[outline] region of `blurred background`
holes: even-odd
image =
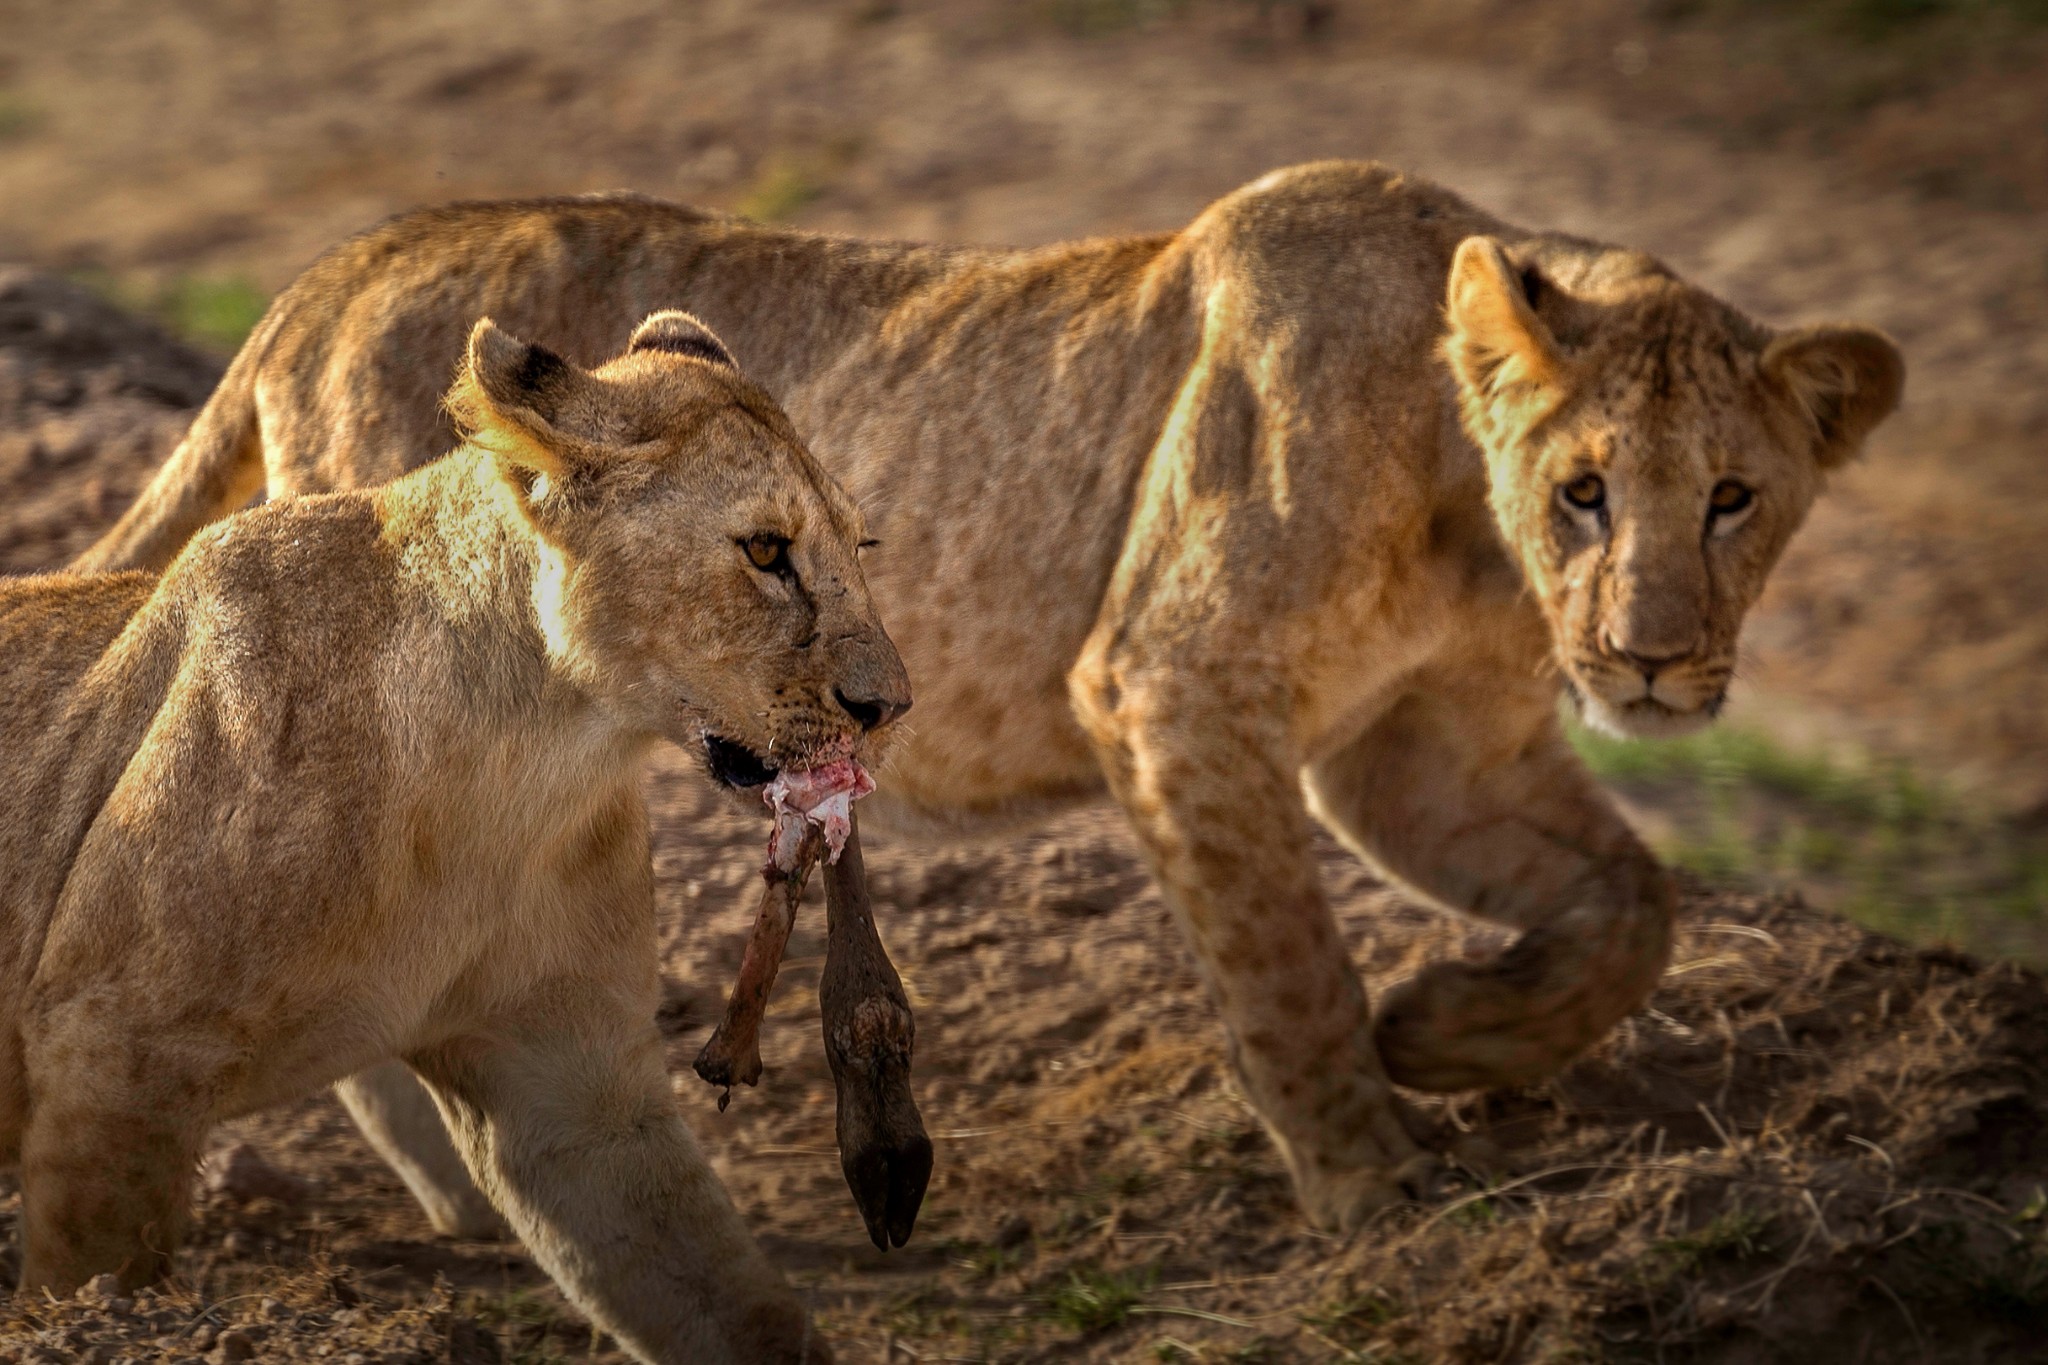
[[[1888,328],[1909,357],[1908,403],[1815,510],[1751,620],[1736,705],[1711,735],[1667,745],[1577,740],[1658,845],[1716,896],[1797,896],[1916,942],[1957,944],[1993,958],[2048,963],[2048,0],[465,0],[287,4],[242,0],[0,0],[0,569],[50,568],[91,540],[164,455],[269,297],[330,243],[391,213],[445,199],[630,189],[826,232],[1014,244],[1178,227],[1216,196],[1275,167],[1320,157],[1377,158],[1445,183],[1506,218],[1639,246],[1774,325],[1847,317]],[[1242,1108],[1190,1109],[1226,1089],[1197,983],[1113,818],[1097,814],[990,853],[875,862],[879,892],[932,914],[896,934],[916,998],[956,962],[976,1022],[1031,989],[1036,1023],[1008,1014],[961,1064],[959,1125],[980,1124],[1019,1085],[1044,1084],[1048,1155],[988,1157],[933,1275],[1002,1292],[973,1329],[985,1348],[1027,1292],[1080,1340],[1161,1301],[1159,1261],[1038,1262],[1071,1211],[1088,1238],[1159,1189],[1181,1191],[1157,1226],[1205,1229],[1192,1276],[1232,1248],[1269,1281],[1327,1252],[1293,1223],[1274,1161]],[[846,1212],[822,1138],[762,1127],[758,1150],[801,1165],[724,1167],[792,1274],[861,1266],[857,1229],[813,1247],[789,1201],[800,1187],[836,1220]],[[275,1150],[336,1153],[300,1165],[376,1212],[359,1263],[404,1255],[416,1276],[498,1274],[420,1251],[416,1214],[329,1107],[301,1109]],[[665,914],[702,911],[714,948],[667,940],[670,963],[729,970],[755,831],[736,826],[709,852],[658,851]],[[965,1339],[916,1292],[858,1282],[838,1322],[866,1324],[889,1361]],[[1158,1107],[1130,1123],[1131,1167],[1108,1161],[1073,1090],[1075,1071],[1123,1057],[1110,1107],[1160,1055]],[[1363,962],[1390,911],[1349,861],[1324,846],[1325,877]],[[527,1266],[494,1313],[552,1351],[580,1341]],[[1363,1299],[1297,1329],[1300,1342],[1366,1342],[1384,1310]],[[1749,1255],[1760,1236],[1737,1207],[1669,1256]],[[968,889],[1043,930],[1006,948],[989,921],[946,917]],[[1207,1352],[1187,1319],[1145,1359],[1269,1359]],[[1003,1215],[1042,1166],[1064,1212]],[[220,1246],[273,1236],[243,1211],[205,1225]],[[678,995],[676,1055],[718,1002]],[[658,810],[695,810],[686,774],[656,775]],[[1102,1002],[1153,996],[1148,1033]],[[823,1069],[793,1064],[792,1093],[820,1101]],[[2048,1311],[2047,1252],[2029,1284],[2029,1311]],[[976,1125],[941,1157],[972,1173]],[[1144,1283],[1070,1265],[1155,1265]],[[802,1134],[822,1112],[797,1107],[776,1122]],[[934,1081],[932,1112],[945,1121],[952,1081]],[[1702,1003],[1700,1037],[1730,1024]]]
[[[1675,858],[1717,876],[1789,884],[1890,929],[2048,959],[2048,0],[624,0],[313,4],[14,0],[0,30],[0,256],[62,272],[220,355],[231,351],[274,292],[328,244],[390,213],[442,199],[628,188],[827,231],[1014,244],[1179,226],[1211,198],[1273,167],[1324,156],[1379,158],[1442,181],[1507,217],[1641,246],[1771,322],[1853,317],[1889,328],[1910,357],[1909,404],[1815,513],[1750,629],[1742,702],[1714,737],[1679,746],[1585,746]],[[0,459],[0,494],[17,509],[0,547],[22,566],[82,537],[140,470],[101,475],[85,512],[53,499],[45,463]]]

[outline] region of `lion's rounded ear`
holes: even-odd
[[[1461,242],[1453,258],[1446,293],[1446,312],[1449,328],[1444,351],[1467,398],[1468,413],[1474,406],[1492,409],[1490,426],[1497,422],[1527,425],[1554,401],[1561,383],[1563,363],[1555,337],[1533,308],[1524,280],[1497,240],[1474,235]]]
[[[1783,333],[1767,344],[1760,361],[1761,371],[1784,387],[1815,430],[1817,459],[1824,468],[1834,468],[1854,458],[1877,425],[1900,405],[1906,367],[1899,349],[1883,332],[1855,325],[1816,325]]]
[[[628,343],[627,353],[652,351],[694,358],[736,369],[737,364],[730,351],[709,327],[689,313],[679,310],[663,310],[650,315],[635,329]]]
[[[582,371],[544,346],[525,342],[483,318],[470,333],[463,364],[444,405],[471,442],[490,450],[502,459],[538,473],[560,474],[563,464],[556,424],[586,377]]]

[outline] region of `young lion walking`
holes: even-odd
[[[1422,1160],[1390,1085],[1446,1090],[1526,1083],[1552,1073],[1644,1001],[1664,968],[1676,891],[1566,744],[1555,711],[1561,682],[1593,723],[1626,734],[1669,734],[1710,722],[1726,694],[1742,620],[1821,487],[1899,402],[1905,366],[1890,340],[1862,326],[1765,327],[1640,252],[1506,223],[1432,183],[1373,164],[1328,161],[1276,172],[1220,199],[1178,232],[1001,252],[866,242],[794,232],[625,196],[453,205],[406,215],[335,248],[279,297],[166,467],[88,559],[103,568],[158,564],[197,528],[256,493],[353,487],[395,476],[444,441],[420,359],[454,355],[470,317],[490,311],[582,358],[606,354],[652,300],[689,307],[733,340],[872,519],[881,544],[865,563],[920,689],[919,719],[866,812],[948,830],[1025,817],[1106,788],[1122,806],[1207,978],[1241,1078],[1317,1223],[1355,1228]],[[1516,945],[1495,961],[1434,963],[1371,1011],[1309,857],[1312,819],[1417,896],[1516,930]],[[358,1118],[442,1217],[466,1200],[431,1122],[399,1125],[411,1080],[389,1068],[354,1079],[346,1093]]]
[[[759,766],[869,758],[909,702],[908,681],[855,563],[861,515],[711,333],[684,313],[657,313],[633,332],[625,353],[589,372],[479,322],[448,406],[469,435],[464,448],[381,490],[274,502],[205,532],[162,574],[36,577],[0,584],[0,1159],[24,1172],[24,1288],[65,1292],[102,1271],[136,1284],[168,1269],[199,1147],[215,1121],[305,1094],[388,1058],[403,1058],[433,1091],[473,1177],[573,1300],[644,1359],[670,1361],[826,1361],[798,1301],[754,1245],[674,1107],[658,1035],[651,867],[637,759],[661,738]]]

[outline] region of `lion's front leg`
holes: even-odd
[[[124,1024],[90,997],[50,1011],[28,1029],[27,1054],[31,1103],[22,1154],[23,1216],[21,1289],[66,1295],[99,1274],[114,1273],[127,1288],[148,1284],[169,1273],[185,1222],[189,1184],[212,1117],[204,1106],[220,1077],[206,1061],[212,1039],[150,1036]]]
[[[439,1102],[471,1172],[539,1262],[580,1307],[642,1360],[664,1362],[820,1365],[833,1359],[792,1290],[763,1256],[684,1124],[669,1087],[660,1039],[644,999],[605,980],[575,980],[537,990],[502,1027],[453,1041],[410,1059]]]
[[[1310,807],[1342,840],[1385,872],[1437,902],[1523,930],[1522,936],[1493,962],[1438,962],[1386,996],[1376,1028],[1379,1053],[1389,1074],[1401,1084],[1436,1092],[1527,1083],[1554,1073],[1647,999],[1669,958],[1676,885],[1628,827],[1564,741],[1548,687],[1502,688],[1502,674],[1485,671],[1428,680],[1357,740],[1310,770]]]
[[[1189,937],[1227,1029],[1244,1089],[1285,1157],[1304,1209],[1319,1226],[1349,1230],[1430,1164],[1408,1131],[1373,1042],[1367,998],[1315,878],[1306,815],[1277,711],[1194,669],[1161,669],[1141,675],[1076,674],[1076,706],[1096,742],[1112,788],[1135,826],[1163,892]]]

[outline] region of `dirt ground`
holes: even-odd
[[[0,33],[0,257],[43,268],[0,271],[0,569],[56,566],[107,523],[171,444],[219,372],[210,358],[46,272],[74,272],[141,301],[242,281],[274,290],[330,241],[386,213],[432,199],[626,186],[839,231],[1010,242],[1167,226],[1270,167],[1322,155],[1377,156],[1432,176],[1511,216],[1641,245],[1774,322],[1853,316],[1891,328],[1912,364],[1910,405],[1814,515],[1752,623],[1740,720],[1810,739],[1909,755],[2020,821],[2048,817],[2048,257],[2026,140],[2000,132],[2039,113],[1992,64],[1894,98],[1827,137],[1768,137],[1727,107],[1776,108],[1754,62],[1716,95],[1712,28],[1642,18],[1658,8],[1597,3],[1420,7],[1097,3],[375,4],[316,14],[220,0],[175,9],[94,0],[11,15]],[[2048,992],[2020,969],[1903,948],[1793,902],[1693,884],[1677,967],[1651,1007],[1551,1085],[1434,1106],[1443,1129],[1482,1132],[1506,1159],[1342,1243],[1303,1229],[1274,1155],[1234,1088],[1193,965],[1113,812],[1087,809],[1015,839],[948,848],[869,840],[875,896],[920,1019],[919,1095],[940,1151],[923,1222],[905,1251],[874,1252],[838,1175],[815,1001],[823,913],[800,923],[764,1042],[769,1077],[722,1115],[687,1066],[715,1018],[745,937],[762,829],[725,813],[679,757],[651,772],[673,1069],[690,1119],[761,1237],[851,1360],[2024,1361],[2048,1335]],[[217,1152],[246,1144],[275,1177],[206,1194],[171,1296],[0,1309],[0,1361],[91,1358],[612,1359],[512,1244],[441,1242],[325,1097],[231,1125]],[[1430,956],[1485,948],[1485,933],[1402,904],[1328,843],[1319,859],[1356,962],[1377,987]],[[0,1281],[19,1198],[0,1176]],[[1911,168],[1969,166],[1961,191]]]

